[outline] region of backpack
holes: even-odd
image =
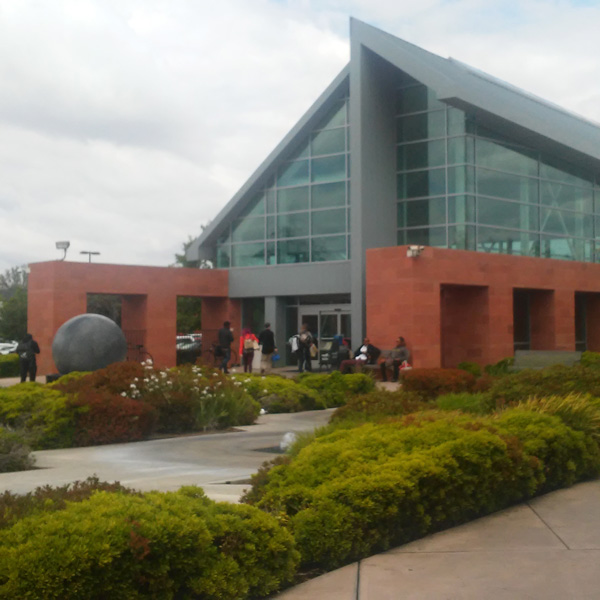
[[[244,350],[253,350],[254,348],[254,340],[249,337],[247,337],[244,341],[243,346]]]
[[[306,332],[301,333],[299,337],[300,342],[304,345],[308,345],[312,339],[312,335],[308,331],[304,331]]]

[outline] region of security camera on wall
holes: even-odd
[[[414,258],[415,258],[419,257],[425,248],[424,246],[410,245],[407,249],[407,257]]]

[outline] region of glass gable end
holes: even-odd
[[[405,78],[396,93],[397,238],[399,244],[416,244],[490,252],[571,260],[600,262],[600,240],[596,250],[596,239],[600,239],[600,180],[591,173],[544,154],[533,148],[525,147],[501,134],[480,125],[468,114],[439,102],[432,91],[414,80]]]
[[[297,151],[275,167],[273,176],[265,187],[251,199],[241,216],[233,221],[217,243],[217,268],[347,260],[349,256],[349,150],[348,97],[336,101],[314,128],[299,145]]]

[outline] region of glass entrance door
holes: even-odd
[[[299,307],[298,316],[298,331],[303,322],[307,324],[310,331],[318,340],[318,345],[324,342],[333,340],[334,336],[339,335],[349,339],[351,334],[351,314],[349,305],[326,305],[308,306],[304,305]]]

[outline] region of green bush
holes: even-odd
[[[560,365],[550,367],[538,370],[529,369],[507,375],[494,381],[490,388],[490,394],[497,403],[515,404],[534,396],[542,397],[547,396],[565,396],[573,393],[590,394],[595,397],[600,397],[600,369],[586,367],[578,365],[571,367]]]
[[[4,428],[0,426],[0,473],[26,470],[33,468],[35,462],[30,453],[30,449],[21,435],[17,433],[8,431]]]
[[[436,399],[436,406],[441,410],[449,411],[458,410],[468,413],[483,415],[492,412],[496,407],[495,403],[491,398],[490,394],[482,392],[476,393],[471,393],[463,392],[459,393],[444,394]]]
[[[467,361],[463,361],[457,365],[457,368],[471,373],[474,377],[478,378],[482,375],[482,370],[479,364],[472,362]]]
[[[199,488],[185,488],[177,493],[149,493],[142,496],[97,492],[87,500],[67,504],[63,510],[31,515],[0,532],[0,596],[8,598],[104,599],[161,598],[241,599],[268,595],[293,576],[297,562],[292,536],[275,519],[251,507],[213,503],[207,499]]]
[[[22,433],[27,444],[34,449],[45,449],[71,447],[74,438],[76,418],[76,412],[69,404],[66,396],[58,390],[33,382],[28,382],[22,384],[0,389],[0,425]]]
[[[486,365],[484,368],[484,372],[488,375],[495,377],[501,377],[511,372],[511,368],[514,364],[514,357],[508,357],[501,360],[494,364]]]
[[[410,414],[396,421],[383,424],[367,424],[351,429],[338,429],[317,437],[286,464],[274,466],[251,493],[253,503],[267,511],[287,514],[301,554],[303,566],[331,569],[434,531],[486,514],[545,491],[597,474],[600,470],[600,452],[596,443],[583,433],[569,428],[558,417],[519,408],[507,410],[499,416],[482,417],[436,412]]]
[[[471,392],[475,384],[475,377],[470,373],[460,369],[424,368],[417,369],[405,370],[401,373],[402,385],[404,390],[418,393],[425,401],[435,400],[439,395],[456,392]]]
[[[407,392],[403,390],[391,391],[376,389],[366,394],[358,395],[349,398],[344,406],[339,407],[332,415],[330,421],[332,423],[358,424],[370,421],[379,421],[387,417],[395,417],[430,408],[429,404],[422,402],[418,394]]]
[[[274,375],[268,376],[239,374],[232,377],[241,383],[246,391],[269,413],[287,413],[311,410],[319,410],[327,407],[317,392],[299,384],[294,380]]]
[[[341,406],[346,403],[347,399],[352,395],[365,393],[369,392],[375,388],[375,383],[373,378],[369,374],[363,373],[343,374],[338,371],[334,371],[330,373],[304,373],[298,376],[298,380],[299,384],[317,392],[327,408]]]
[[[0,378],[19,377],[20,375],[20,371],[19,358],[17,354],[9,354],[5,355],[0,355]]]
[[[580,365],[586,367],[600,368],[600,353],[596,352],[587,351],[582,353],[582,356],[580,360]]]

